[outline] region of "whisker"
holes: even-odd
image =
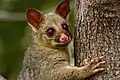
[[[55,38],[48,38],[48,40],[55,40]]]

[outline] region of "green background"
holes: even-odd
[[[20,69],[24,54],[25,51],[28,45],[30,32],[31,32],[31,29],[27,24],[25,20],[25,13],[26,9],[30,8],[34,8],[38,9],[43,12],[49,12],[54,10],[56,6],[61,0],[0,0],[0,74],[4,75],[9,80],[16,80],[17,75]],[[73,29],[74,24],[74,2],[75,1],[71,0],[71,10],[70,19],[70,23],[72,27],[71,28]],[[72,32],[74,31],[72,29]]]

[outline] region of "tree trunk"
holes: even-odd
[[[76,0],[76,19],[75,38],[75,57],[76,57],[75,61],[75,65],[80,66],[84,65],[83,64],[83,60],[87,58],[92,58],[97,56],[101,56],[103,55],[106,62],[102,67],[105,67],[105,71],[102,72],[97,74],[94,76],[89,78],[89,80],[120,80],[120,1],[118,0]]]

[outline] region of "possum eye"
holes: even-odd
[[[62,26],[63,29],[67,31],[69,31],[69,28],[67,24],[65,23],[63,23]]]
[[[52,37],[54,34],[55,33],[55,29],[52,28],[48,28],[48,30],[46,32],[49,37]]]

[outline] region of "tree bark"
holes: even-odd
[[[91,58],[103,55],[106,62],[102,67],[105,67],[105,71],[102,72],[97,74],[92,77],[88,78],[88,80],[120,80],[120,0],[76,0],[76,18],[75,37],[75,65],[80,66],[84,65],[83,64],[83,60],[87,58]]]

